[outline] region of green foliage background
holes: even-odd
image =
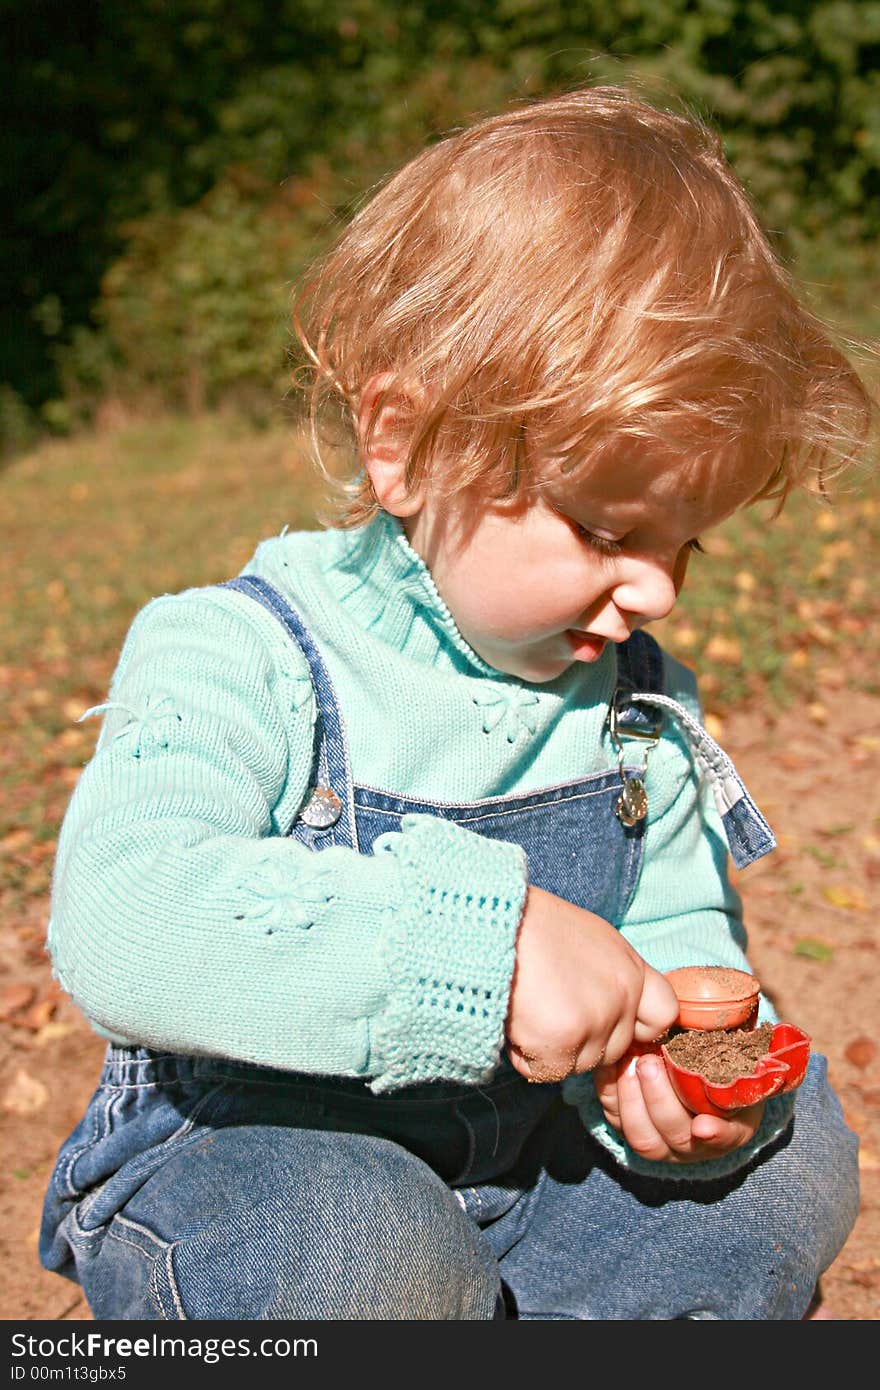
[[[107,0],[0,0],[6,50],[3,96],[8,155],[0,172],[0,194],[6,213],[0,253],[5,323],[0,338],[0,428],[8,451],[45,427],[65,432],[88,420],[102,398],[187,410],[236,403],[259,419],[276,409],[289,381],[289,292],[300,272],[373,184],[433,137],[512,102],[597,81],[635,82],[651,100],[693,110],[716,126],[766,225],[819,302],[848,332],[880,339],[880,3],[870,0],[512,0],[140,0],[134,5]]]

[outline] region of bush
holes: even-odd
[[[19,393],[6,382],[0,385],[0,459],[5,459],[29,447],[36,439],[39,433],[38,421]]]
[[[811,281],[818,306],[866,337],[878,337],[877,272],[871,254],[880,230],[880,0],[624,0],[613,8],[598,0],[429,0],[403,9],[377,0],[331,0],[324,7],[311,2],[299,15],[311,36],[308,55],[293,52],[283,30],[262,66],[250,63],[213,111],[212,129],[187,148],[187,167],[216,172],[213,188],[189,207],[168,207],[168,182],[157,175],[157,210],[124,227],[124,250],[105,273],[92,331],[81,330],[57,356],[69,418],[78,419],[101,391],[193,410],[227,401],[259,409],[276,404],[288,381],[290,289],[333,225],[345,219],[375,181],[448,129],[522,99],[597,81],[629,82],[662,104],[696,111],[720,131],[728,155],[784,257]]]

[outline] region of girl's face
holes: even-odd
[[[623,642],[634,629],[666,616],[677,602],[695,540],[753,498],[766,481],[766,464],[743,469],[735,477],[717,476],[708,465],[686,468],[679,464],[660,465],[635,455],[606,459],[577,480],[556,470],[538,496],[524,502],[479,502],[464,494],[447,501],[430,492],[404,523],[410,544],[424,560],[464,639],[494,669],[528,682],[551,682],[575,662],[596,662],[608,642]]]

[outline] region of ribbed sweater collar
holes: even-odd
[[[398,519],[382,512],[366,526],[350,530],[328,531],[325,572],[328,583],[352,620],[402,654],[418,662],[497,677],[498,673],[479,657],[462,636],[421,557],[412,549]]]

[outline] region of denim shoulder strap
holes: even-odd
[[[642,630],[636,629],[626,641],[616,647],[617,665],[617,684],[614,696],[619,726],[645,731],[658,723],[658,716],[634,702],[632,698],[635,692],[660,694],[664,692],[665,674],[662,649],[654,637]]]
[[[324,661],[302,617],[272,585],[257,575],[241,575],[217,587],[234,589],[254,599],[275,617],[302,653],[308,665],[316,700],[315,737],[309,794],[290,832],[312,848],[324,848],[332,844],[357,848],[352,781],[346,740],[335,691]]]
[[[769,825],[748,792],[729,757],[692,714],[681,704],[664,693],[662,650],[656,640],[638,629],[618,650],[618,682],[614,697],[614,718],[620,738],[641,740],[644,746],[660,737],[664,710],[673,715],[687,738],[698,766],[710,783],[734,863],[740,869],[776,848],[776,840]]]

